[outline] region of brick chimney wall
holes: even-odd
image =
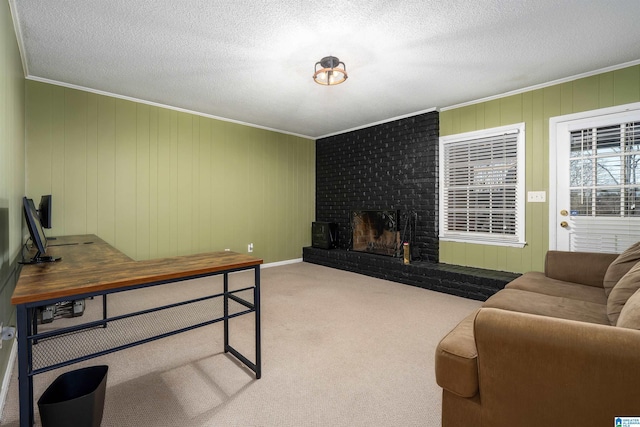
[[[438,262],[438,159],[439,113],[434,111],[322,139],[316,140],[316,221],[338,223],[338,248],[348,249],[350,241],[350,210],[355,209],[400,210],[400,229],[402,233],[408,215],[416,213],[413,257],[423,261]]]

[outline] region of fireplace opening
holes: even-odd
[[[352,234],[351,249],[355,251],[379,254],[390,256],[398,256],[401,245],[398,225],[399,213],[395,210],[351,210],[351,226]]]

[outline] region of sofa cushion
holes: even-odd
[[[616,326],[620,327],[640,330],[640,290],[637,290],[627,301],[623,307],[618,318]]]
[[[616,325],[620,314],[627,301],[640,287],[640,261],[635,266],[628,271],[618,282],[614,287],[609,295],[607,302],[607,314],[612,325]]]
[[[544,294],[517,289],[503,289],[488,299],[483,303],[483,307],[496,308],[519,312],[546,316],[551,317],[607,325],[611,325],[607,316],[607,305],[603,304]]]
[[[605,292],[608,297],[616,283],[637,263],[640,261],[640,242],[637,242],[622,253],[610,264],[605,274],[603,282],[603,287],[605,288]]]
[[[440,341],[436,349],[435,364],[436,381],[443,389],[462,397],[471,397],[477,394],[478,388],[477,351],[473,331],[475,318],[479,310],[476,310],[464,319]]]
[[[594,287],[603,288],[603,281],[607,270],[613,261],[615,261],[619,254],[605,253],[579,252],[573,252],[552,250],[548,250],[545,259],[545,264],[544,272],[546,277],[567,282],[577,283]]]
[[[599,304],[607,304],[607,297],[602,287],[599,288],[576,283],[562,281],[549,278],[543,273],[539,272],[528,272],[519,277],[506,285],[505,289],[517,289],[554,296],[568,298],[583,301],[587,301]]]

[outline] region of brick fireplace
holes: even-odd
[[[350,245],[350,212],[357,209],[378,210],[399,210],[399,230],[412,221],[412,214],[415,219],[415,234],[413,238],[413,254],[415,259],[438,262],[437,219],[438,215],[437,178],[437,167],[439,124],[439,113],[434,111],[322,139],[316,141],[316,220],[338,223],[338,248],[348,249]]]
[[[316,140],[316,221],[336,223],[338,228],[337,248],[329,250],[309,247],[302,250],[305,261],[480,300],[484,300],[518,275],[463,267],[438,264],[438,159],[439,113],[434,111],[322,139]],[[352,212],[363,211],[398,211],[398,233],[401,241],[410,241],[412,260],[411,265],[403,265],[401,257],[352,250]]]
[[[348,249],[350,241],[350,212],[355,209],[387,210],[391,208],[400,212],[399,221],[401,228],[413,214],[415,218],[414,259],[438,262],[438,239],[437,224],[438,212],[437,179],[439,122],[437,111],[427,113],[321,139],[316,141],[316,221],[334,222],[338,224],[338,247]]]

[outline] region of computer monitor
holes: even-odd
[[[53,262],[61,259],[54,257],[45,255],[47,246],[47,239],[45,235],[33,200],[23,196],[23,208],[25,220],[32,241],[36,249],[36,253],[30,260],[22,262],[24,264],[32,264],[46,262]]]
[[[43,228],[51,229],[52,225],[52,220],[51,222],[52,214],[52,195],[42,195],[41,198],[40,203],[38,207],[38,212],[41,224]]]

